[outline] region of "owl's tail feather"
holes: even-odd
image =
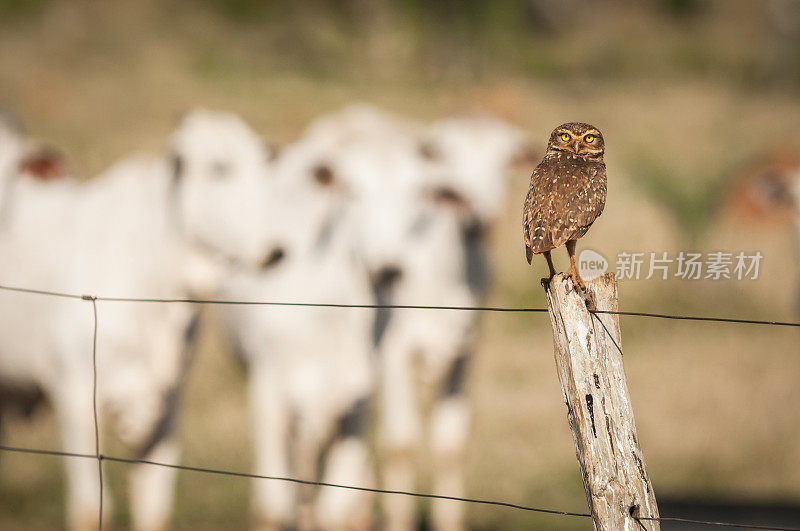
[[[559,245],[555,245],[554,239],[552,233],[548,232],[543,232],[543,234],[535,236],[529,251],[533,254],[540,254],[551,250],[563,244],[566,240],[559,242]]]
[[[532,263],[533,251],[531,247],[526,245],[526,257],[529,265]]]

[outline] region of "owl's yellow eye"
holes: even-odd
[[[584,138],[585,142],[589,143],[593,143],[595,138],[595,136],[591,134],[584,136]]]
[[[562,133],[561,136],[562,141],[567,142],[571,139],[571,137],[570,135],[566,133]]]

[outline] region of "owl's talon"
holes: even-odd
[[[584,292],[586,291],[586,287],[579,274],[575,271],[570,271],[564,275],[564,279],[569,279],[572,283],[574,287],[580,288]]]

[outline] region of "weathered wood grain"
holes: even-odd
[[[557,274],[545,288],[554,336],[555,359],[587,498],[595,530],[660,530],[659,521],[635,520],[644,517],[655,518],[659,516],[655,497],[637,435],[632,406],[624,372],[620,329],[617,315],[591,313],[590,310],[618,310],[616,279],[613,274],[607,274],[588,283],[586,296],[574,291],[572,283]]]

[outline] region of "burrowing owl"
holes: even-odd
[[[544,158],[532,173],[523,211],[523,229],[527,259],[530,264],[534,254],[544,254],[548,264],[551,278],[556,274],[549,251],[565,244],[570,258],[570,268],[567,276],[583,288],[583,283],[575,264],[575,241],[584,235],[603,210],[606,197],[606,169],[604,161],[604,140],[598,129],[585,123],[567,123],[558,127],[552,132]]]

